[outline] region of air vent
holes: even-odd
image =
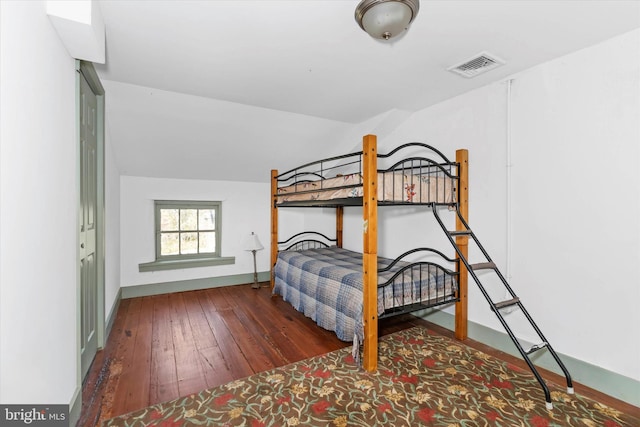
[[[483,52],[470,59],[449,68],[447,70],[467,78],[471,78],[495,68],[504,64],[504,61],[492,55],[485,52]]]

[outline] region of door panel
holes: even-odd
[[[81,324],[81,369],[83,378],[94,359],[97,349],[97,280],[96,255],[97,171],[97,98],[81,73],[80,78],[80,115],[79,119],[80,129],[80,232]]]

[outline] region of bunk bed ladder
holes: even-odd
[[[456,251],[460,259],[477,285],[504,328],[544,391],[547,409],[552,409],[551,395],[548,387],[528,355],[544,348],[547,349],[563,372],[567,382],[567,392],[572,395],[574,391],[570,374],[550,344],[525,308],[519,297],[515,293],[469,226],[455,205],[455,210],[461,225],[460,229],[453,231],[449,231],[438,214],[438,206],[433,203],[432,208],[435,217]],[[528,350],[524,349],[501,313],[500,309],[518,306],[542,343],[534,345]],[[503,301],[494,302],[479,279],[475,271],[490,269],[497,275],[511,297]],[[455,238],[460,236],[466,236],[472,239],[487,260],[483,262],[471,264],[460,250]]]

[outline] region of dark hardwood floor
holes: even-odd
[[[244,285],[121,300],[107,344],[97,355],[83,386],[83,405],[79,426],[95,426],[103,420],[154,404],[177,398],[266,370],[318,355],[350,345],[337,339],[335,334],[321,328],[278,297],[271,297],[267,282],[258,290]],[[417,325],[423,325],[445,336],[454,336],[450,331],[409,315],[380,321],[380,334],[384,335]],[[576,391],[624,412],[637,413],[638,408],[577,384]],[[526,368],[524,362],[475,341],[467,340],[465,344]],[[545,379],[564,385],[564,379],[548,372],[543,372]]]

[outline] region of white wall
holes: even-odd
[[[41,1],[21,2],[1,2],[0,7],[0,56],[0,238],[0,399],[1,403],[70,404],[78,383],[78,330],[77,226],[78,182],[75,113],[75,62],[67,53],[45,14],[45,3]]]
[[[270,236],[270,184],[195,180],[168,179],[122,176],[120,181],[121,189],[120,219],[121,223],[121,287],[242,274],[253,273],[253,259],[249,253],[241,249],[242,240],[253,231],[257,234],[265,249],[257,253],[257,271],[269,271],[270,255],[268,248]],[[155,261],[154,222],[154,200],[209,200],[222,201],[222,256],[236,256],[236,264],[139,273],[138,264]]]
[[[470,225],[504,273],[510,256],[512,285],[557,351],[636,380],[640,379],[640,343],[637,339],[640,322],[637,304],[640,299],[640,124],[640,29],[592,47],[541,65],[514,76],[511,99],[512,191],[507,196],[507,86],[505,82],[493,84],[418,112],[379,142],[380,150],[411,140],[427,141],[453,157],[456,147],[468,148],[470,159]],[[380,254],[393,255],[428,235],[439,246],[443,241],[437,229],[429,225],[429,214],[405,214],[397,210],[382,214]],[[471,321],[503,331],[474,283],[470,283],[469,317]],[[361,214],[358,210],[345,218],[346,244],[361,248]],[[507,209],[509,200],[512,211],[512,249],[507,255]],[[513,313],[517,336],[526,339],[534,336]],[[497,283],[489,281],[489,290],[500,300]],[[478,263],[477,251],[472,251],[470,259]]]
[[[108,118],[106,118],[105,135],[105,254],[105,320],[109,321],[108,317],[117,302],[116,300],[120,287],[120,174],[115,160]],[[110,95],[106,93],[107,98]]]
[[[562,352],[640,381],[640,313],[637,308],[640,292],[640,29],[607,42],[559,59],[516,76],[513,88],[513,161],[514,275],[525,301],[530,301],[531,312],[541,314],[549,338]],[[556,295],[544,299],[540,295]]]

